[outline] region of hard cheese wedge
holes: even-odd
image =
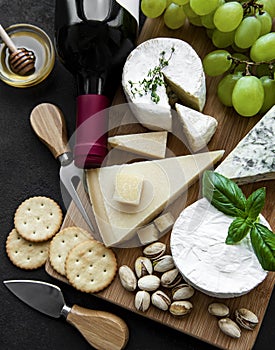
[[[225,176],[234,180],[239,184],[243,184],[266,180],[275,180],[275,106],[273,106],[262,118],[238,144],[235,148],[216,169],[217,172]]]
[[[122,150],[131,152],[140,155],[151,158],[161,159],[165,157],[167,140],[167,131],[161,131],[157,132],[153,132],[143,133],[124,135],[119,135],[108,138],[108,143],[113,147]]]
[[[116,165],[100,168],[88,170],[86,174],[90,199],[92,203],[97,224],[105,246],[124,246],[125,241],[132,239],[136,232],[137,228],[150,222],[193,183],[197,180],[199,175],[206,169],[212,167],[224,154],[223,150],[210,152],[169,158],[158,160],[154,160],[122,165]],[[143,176],[143,188],[139,205],[133,206],[117,202],[113,197],[116,176],[120,172],[131,174],[138,176]]]
[[[202,113],[182,105],[178,104],[175,105],[179,121],[182,127],[190,148],[194,152],[196,152],[203,148],[207,146],[208,143],[214,134],[216,130],[218,124],[217,120],[213,117]]]

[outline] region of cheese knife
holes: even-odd
[[[74,305],[70,307],[65,304],[64,298],[62,292],[58,286],[43,281],[27,280],[8,280],[3,282],[10,291],[22,301],[31,307],[51,317],[58,318],[61,316],[65,317],[66,321],[77,328],[88,342],[96,349],[101,350],[116,350],[124,348],[128,340],[129,334],[127,325],[122,319],[115,315],[108,312],[93,310]]]
[[[77,179],[81,183],[84,179],[84,169],[76,167],[74,163],[72,153],[68,142],[67,135],[66,125],[64,116],[61,110],[55,105],[48,103],[41,103],[32,110],[30,116],[30,122],[34,131],[38,137],[49,149],[55,158],[60,161],[60,179],[68,192],[79,211],[91,230],[93,235],[97,240],[102,241],[102,240],[98,233],[96,232],[88,214],[79,196],[74,184],[74,180]]]

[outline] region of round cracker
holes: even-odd
[[[79,227],[72,226],[74,227],[68,227],[63,229],[56,234],[52,240],[50,244],[49,258],[52,266],[56,271],[62,275],[65,275],[65,263],[68,253],[73,247],[82,242],[88,239],[93,239],[91,235],[85,230]]]
[[[44,265],[48,257],[49,246],[49,242],[39,242],[41,243],[31,242],[26,240],[18,233],[16,229],[13,229],[8,236],[6,242],[6,251],[8,256],[12,263],[18,267],[23,269],[30,270],[36,269]]]
[[[20,204],[15,213],[14,220],[14,224],[16,229],[21,236],[27,240],[34,242],[39,242],[46,241],[53,237],[58,231],[61,225],[62,221],[62,213],[61,209],[57,203],[50,198],[41,196],[33,197],[26,200]]]
[[[106,247],[101,243],[95,240],[88,240],[80,243],[69,251],[65,265],[66,275],[70,283],[77,289],[83,292],[92,293],[98,292],[108,286],[114,278],[117,270],[117,262],[116,257],[112,249]]]

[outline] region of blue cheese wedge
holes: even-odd
[[[140,133],[136,134],[120,135],[113,136],[108,138],[108,142],[111,147],[125,151],[131,152],[145,157],[151,158],[160,159],[164,158],[166,153],[167,137],[167,131],[158,131],[156,132]]]
[[[140,244],[136,232],[137,229],[149,223],[153,220],[172,202],[185,191],[196,181],[201,173],[208,168],[210,168],[223,157],[224,151],[220,150],[192,155],[174,157],[157,160],[145,161],[127,164],[108,166],[100,168],[87,170],[86,177],[90,199],[92,204],[98,228],[105,246],[119,246],[128,247],[132,245]],[[137,205],[130,205],[126,203],[120,203],[113,198],[114,188],[117,175],[120,172],[125,174],[143,177],[143,187],[139,204]],[[133,238],[133,242],[126,241]],[[134,242],[136,238],[138,243]]]
[[[125,63],[122,76],[122,85],[127,99],[134,114],[141,124],[150,129],[155,130],[172,130],[172,118],[171,109],[165,83],[166,82],[173,91],[184,104],[200,111],[203,109],[206,97],[206,91],[205,76],[201,60],[195,51],[189,44],[182,40],[173,38],[166,38],[162,37],[147,40],[138,46],[129,55]],[[160,65],[159,59],[164,52],[164,58],[168,63],[161,71],[159,76],[156,93],[159,99],[157,103],[151,99],[151,91],[144,93],[144,86],[140,83],[145,79],[151,79],[154,75],[154,69]],[[153,72],[149,77],[149,72]]]
[[[249,236],[242,240],[239,244],[233,245],[229,245],[225,244],[229,226],[234,219],[222,213],[209,203],[207,199],[202,198],[183,210],[174,225],[171,235],[171,251],[176,265],[186,281],[194,287],[207,295],[220,298],[226,298],[237,297],[246,294],[263,281],[266,277],[267,273],[261,266],[254,252]],[[268,225],[265,219],[261,216],[260,220],[263,224]]]
[[[196,152],[207,146],[208,142],[210,141],[216,130],[218,123],[214,117],[207,115],[195,110],[185,106],[179,104],[175,104],[179,122],[183,129],[183,132],[187,139],[188,145],[192,152]]]
[[[216,169],[217,172],[233,180],[239,184],[245,184],[265,180],[275,180],[275,107],[274,105],[237,145],[233,150]]]

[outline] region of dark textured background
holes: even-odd
[[[57,162],[46,148],[37,138],[32,131],[29,122],[30,111],[38,104],[42,102],[49,102],[58,105],[63,111],[66,117],[69,136],[73,133],[75,121],[75,88],[72,78],[57,60],[54,69],[46,81],[32,88],[20,89],[9,87],[0,81],[0,153],[1,157],[0,178],[1,187],[0,204],[0,293],[1,297],[0,318],[0,350],[7,350],[58,350],[62,348],[70,350],[82,350],[91,348],[77,331],[61,319],[52,319],[35,311],[22,303],[3,286],[2,281],[8,279],[38,279],[58,284],[63,290],[65,299],[70,306],[74,303],[86,307],[107,310],[115,313],[126,321],[130,330],[130,338],[126,349],[136,350],[140,349],[209,350],[216,348],[190,337],[134,314],[89,295],[77,291],[71,287],[63,284],[47,275],[43,268],[32,272],[23,271],[12,265],[5,254],[5,241],[7,235],[13,227],[13,215],[18,205],[25,199],[31,196],[42,195],[52,197],[61,205],[65,214],[65,208],[61,196],[58,172],[59,166]],[[28,23],[37,25],[47,32],[49,36],[53,39],[54,0],[12,0],[0,0],[0,23],[5,27],[17,23]],[[254,349],[259,350],[274,349],[275,339],[275,299],[273,295]]]

